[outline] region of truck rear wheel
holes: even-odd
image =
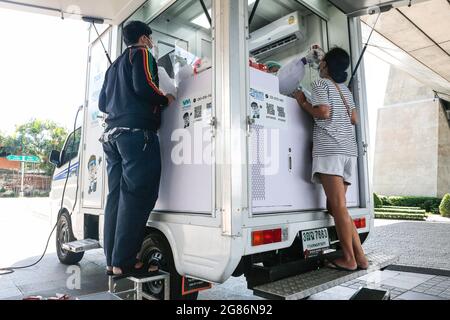
[[[71,252],[63,249],[62,246],[65,243],[71,242],[76,240],[73,234],[71,223],[70,215],[65,211],[61,213],[58,219],[56,237],[56,250],[58,258],[60,262],[66,265],[71,265],[76,264],[84,257],[84,252],[76,253]]]
[[[170,273],[170,300],[196,300],[198,296],[198,292],[186,295],[182,295],[182,280],[183,278],[176,270],[171,249],[166,239],[160,234],[156,232],[151,232],[145,239],[143,243],[140,255],[144,263],[148,263],[153,257],[157,256],[161,262],[161,270]],[[164,299],[164,286],[162,281],[154,281],[143,286],[143,290],[148,294],[158,299]]]

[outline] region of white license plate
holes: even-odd
[[[303,249],[305,258],[307,258],[318,255],[322,251],[327,248],[329,248],[329,237],[327,228],[320,228],[322,229],[317,229],[305,231],[302,231],[301,235],[302,237]]]

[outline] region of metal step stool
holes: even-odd
[[[99,241],[92,239],[82,239],[84,240],[79,240],[62,244],[62,249],[72,252],[76,253],[83,252],[95,249],[101,248]]]
[[[322,268],[273,282],[258,286],[253,288],[254,294],[269,299],[294,300],[303,299],[315,294],[326,290],[362,276],[370,272],[385,268],[399,260],[397,256],[390,256],[382,254],[371,253],[367,255],[370,265],[368,270],[345,271],[341,271],[329,268]]]
[[[108,285],[109,289],[109,293],[119,296],[125,295],[130,293],[134,294],[135,300],[143,300],[143,298],[150,300],[158,300],[143,291],[143,284],[151,282],[156,281],[162,280],[164,285],[164,300],[170,300],[170,274],[163,271],[159,271],[145,276],[131,276],[123,279],[125,279],[134,283],[133,289],[117,292],[115,291],[116,283],[111,275],[109,278]]]

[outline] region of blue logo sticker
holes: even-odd
[[[259,91],[256,90],[251,88],[250,91],[250,96],[254,98],[256,100],[260,101],[264,101],[264,96],[265,96],[263,92]]]
[[[186,99],[182,101],[183,107],[183,109],[187,109],[191,107],[191,99]]]

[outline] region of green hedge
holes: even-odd
[[[443,199],[432,197],[427,197],[405,196],[380,196],[381,201],[382,199],[383,206],[389,206],[412,207],[419,207],[422,209],[435,214],[439,214],[439,206],[442,200]]]
[[[375,218],[380,219],[388,219],[405,220],[409,220],[424,221],[427,217],[423,214],[407,214],[399,213],[379,212],[375,212]]]
[[[424,210],[419,207],[413,207],[397,206],[382,206],[382,208],[400,209],[411,210]]]
[[[376,193],[373,193],[374,203],[374,207],[377,208],[381,207],[383,205],[382,201]]]
[[[450,217],[450,194],[446,194],[443,198],[441,203],[439,207],[440,214],[444,217]]]
[[[383,207],[381,208],[375,208],[375,211],[378,212],[385,212],[404,213],[421,214],[425,214],[426,212],[426,211],[421,209],[417,210],[413,209],[414,210],[402,208],[401,209],[391,208],[387,208]]]
[[[8,192],[5,192],[0,194],[0,198],[11,198],[18,197],[18,193],[17,195],[16,193],[7,191]]]

